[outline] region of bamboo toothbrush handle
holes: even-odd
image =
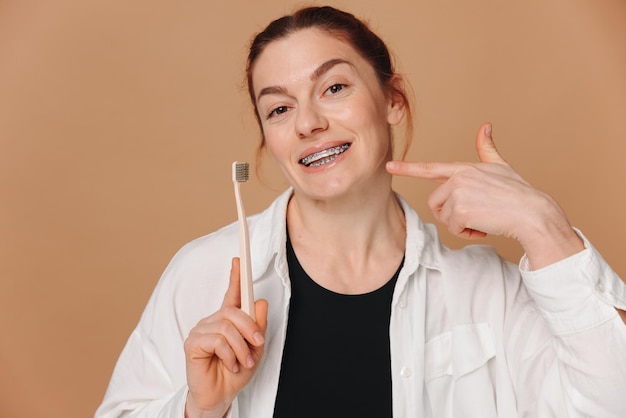
[[[239,225],[240,268],[240,282],[241,304],[241,309],[253,319],[256,321],[254,307],[254,300],[250,254],[249,236],[246,216],[241,197],[239,182],[234,183]]]

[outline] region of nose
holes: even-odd
[[[295,124],[295,129],[299,138],[304,139],[309,137],[318,132],[326,130],[328,127],[328,120],[313,103],[308,103],[300,105],[297,110],[297,114]]]

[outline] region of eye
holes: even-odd
[[[326,92],[330,93],[332,95],[336,94],[342,91],[348,85],[344,84],[339,83],[335,84],[334,84],[327,89]]]
[[[266,119],[269,119],[275,116],[277,116],[286,112],[287,112],[288,108],[287,106],[278,106],[269,112],[269,113],[266,117]]]

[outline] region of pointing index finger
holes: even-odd
[[[390,174],[402,176],[406,176],[431,180],[440,183],[447,181],[456,171],[456,165],[452,163],[430,162],[417,162],[395,161],[389,161],[386,165],[386,169]]]

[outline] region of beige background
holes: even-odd
[[[252,33],[301,2],[282,0],[187,1],[143,0],[0,0],[0,417],[91,417],[104,393],[113,365],[168,260],[182,244],[235,219],[229,165],[234,159],[253,161],[258,135],[242,85],[246,46]],[[626,143],[626,3],[622,1],[553,0],[524,2],[371,0],[332,2],[368,19],[398,55],[400,69],[407,75],[416,93],[416,133],[408,160],[474,160],[474,133],[483,121],[493,121],[495,139],[502,154],[531,182],[555,196],[576,226],[581,227],[619,273],[626,274],[622,240],[626,233],[624,192]],[[264,185],[254,178],[243,188],[249,213],[261,210],[284,186],[267,158]],[[403,179],[395,185],[430,220],[424,201],[432,185]],[[516,260],[521,254],[515,243],[489,238],[508,259]],[[447,243],[456,247],[462,243],[445,235]]]

